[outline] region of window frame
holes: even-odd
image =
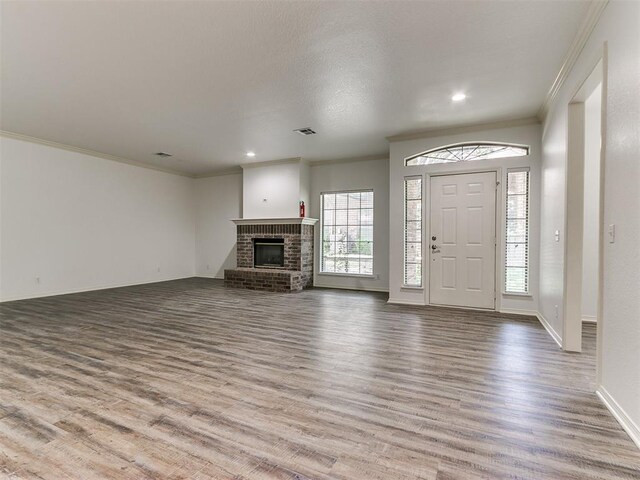
[[[354,189],[344,190],[326,191],[320,192],[320,216],[319,223],[320,233],[319,231],[318,264],[317,275],[322,276],[352,277],[361,278],[376,278],[375,261],[375,230],[375,192],[373,188],[364,188],[362,189]],[[324,207],[325,195],[338,194],[361,193],[370,192],[373,196],[373,205],[371,209],[373,214],[372,225],[372,238],[371,242],[372,248],[372,274],[364,273],[322,272],[324,251],[323,249],[324,241],[324,223],[325,209]]]
[[[530,155],[530,146],[522,144],[500,142],[482,141],[469,141],[440,146],[425,151],[405,158],[404,163],[404,167],[413,167],[450,164],[469,163],[487,160],[492,160],[508,158],[517,158]],[[487,157],[469,160],[463,159],[449,161],[429,163],[420,163],[409,165],[408,162],[421,157],[434,153],[450,149],[465,147],[479,147],[482,146],[498,146],[524,149],[526,153],[522,155],[515,155],[496,157]]]
[[[531,297],[531,262],[530,260],[531,248],[531,170],[529,166],[525,167],[516,167],[506,169],[505,176],[504,211],[504,232],[503,277],[503,283],[502,294],[506,296],[516,296]],[[526,197],[526,219],[525,229],[526,241],[518,244],[526,245],[526,257],[525,276],[525,283],[526,289],[524,292],[518,291],[511,291],[507,289],[507,269],[510,268],[508,264],[508,243],[507,239],[508,233],[508,223],[510,219],[508,209],[509,197],[513,195],[523,195],[521,194],[509,194],[509,173],[525,172],[527,176]]]
[[[423,175],[411,175],[403,177],[403,272],[401,288],[406,289],[422,290],[425,288],[424,267],[424,240],[425,196],[425,184]],[[421,268],[419,285],[410,284],[406,283],[407,275],[407,202],[407,180],[420,180],[420,200],[421,204],[420,227],[420,248],[421,260],[420,264]]]

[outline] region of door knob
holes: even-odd
[[[431,249],[434,250],[436,250],[438,248],[437,245],[433,244],[432,246],[431,244]]]

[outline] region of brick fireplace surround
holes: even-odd
[[[312,286],[313,282],[314,254],[313,250],[314,236],[314,226],[317,220],[308,218],[288,218],[284,219],[233,219],[237,227],[237,269],[226,269],[224,273],[224,283],[226,287],[243,288],[279,292],[295,292]],[[284,268],[254,268],[254,242],[256,238],[265,238],[284,239]]]

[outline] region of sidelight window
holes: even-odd
[[[422,177],[417,176],[415,177],[407,177],[404,181],[404,286],[422,287]]]
[[[507,188],[505,256],[505,293],[527,294],[529,290],[529,195],[530,173],[528,169],[517,169],[507,171]]]

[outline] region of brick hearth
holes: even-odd
[[[225,286],[235,288],[241,288],[279,292],[290,292],[303,290],[304,286],[302,272],[296,271],[276,269],[254,268],[235,268],[237,269],[225,270]]]
[[[263,224],[260,220],[233,220],[237,225],[237,268],[225,270],[225,286],[231,287],[283,292],[298,291],[312,286],[313,282],[314,254],[313,249],[314,229],[315,219],[265,219]],[[284,239],[284,268],[254,268],[254,247],[253,243],[255,238],[265,238]]]

